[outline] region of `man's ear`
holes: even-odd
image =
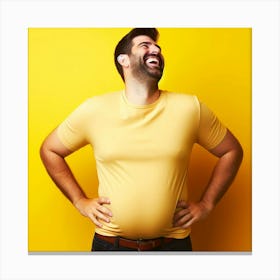
[[[118,63],[124,67],[128,67],[129,63],[129,60],[128,55],[124,54],[120,54],[117,58]]]

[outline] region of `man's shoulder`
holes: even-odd
[[[84,113],[82,114],[86,114],[90,115],[95,114],[101,111],[101,112],[105,110],[111,110],[115,105],[121,93],[120,91],[112,92],[101,94],[96,94],[91,96],[87,98],[75,109],[79,111]]]
[[[197,97],[196,95],[188,93],[179,92],[164,90],[166,91],[162,91],[167,95],[168,99],[173,100],[175,102],[186,102],[197,103],[198,98]]]

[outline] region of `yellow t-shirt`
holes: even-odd
[[[207,149],[213,148],[220,143],[226,133],[226,129],[212,112],[206,106],[199,102],[196,96],[162,91],[158,101],[148,105],[136,105],[129,103],[124,92],[122,91],[92,97],[79,106],[58,128],[58,137],[68,149],[74,151],[87,144],[91,144],[94,152],[99,183],[98,190],[100,196],[109,197],[111,205],[105,205],[114,213],[110,223],[103,222],[103,228],[96,228],[96,232],[103,235],[112,236],[119,235],[130,239],[164,237],[182,238],[187,237],[191,230],[172,226],[172,221],[178,200],[188,200],[187,187],[188,165],[193,144],[197,143],[202,145]]]

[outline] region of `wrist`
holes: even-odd
[[[80,210],[79,207],[82,202],[86,199],[87,199],[87,198],[83,196],[81,197],[80,197],[76,199],[73,201],[73,205],[79,210]]]
[[[205,200],[206,199],[202,199],[200,202],[200,204],[202,204],[204,208],[208,210],[209,212],[213,210],[215,206],[213,202]]]

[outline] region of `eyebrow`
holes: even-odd
[[[144,44],[151,45],[153,44],[152,42],[148,42],[144,41],[146,42],[142,42],[137,45],[140,46]],[[160,49],[161,51],[161,47],[157,44],[154,44],[154,45]]]

